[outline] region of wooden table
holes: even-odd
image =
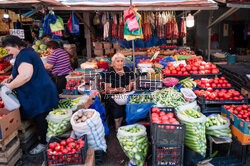
[[[73,165],[76,166],[95,166],[95,153],[94,149],[88,149],[87,153],[87,157],[86,158],[85,164],[77,165]],[[45,166],[45,162],[43,162],[42,166]]]

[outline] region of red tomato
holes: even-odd
[[[244,104],[243,106],[242,104],[242,107],[245,111],[248,107],[248,106]]]
[[[211,88],[207,88],[208,93],[209,92],[213,92],[213,89]]]
[[[56,146],[55,142],[51,143],[50,142],[49,147],[50,149],[54,150]]]
[[[227,90],[223,89],[221,89],[220,92],[227,93]]]
[[[160,109],[156,107],[153,107],[152,110],[153,113],[157,113],[158,114],[160,111]],[[157,115],[157,116],[158,116],[159,115]]]
[[[205,70],[205,74],[210,74],[211,73],[210,70]]]
[[[61,150],[61,146],[59,145],[55,147],[55,151],[59,152]]]
[[[215,84],[218,84],[219,82],[216,78],[214,81]]]
[[[199,71],[199,74],[205,74],[205,71]]]
[[[192,69],[193,71],[197,71],[199,69],[197,67],[193,66]]]
[[[169,119],[170,118],[166,115],[163,115],[161,118],[161,119],[163,123]]]
[[[225,85],[227,83],[229,82],[226,80],[224,80]]]
[[[179,68],[181,67],[179,67],[174,68],[178,71],[182,70]]]
[[[188,72],[186,71],[182,74],[184,75],[188,75]]]
[[[62,152],[63,154],[67,154],[68,152],[68,150],[67,149],[63,149]]]
[[[171,73],[171,71],[169,70],[165,70],[164,74],[166,75],[170,75]]]
[[[72,149],[75,148],[76,144],[74,142],[70,142],[67,146],[71,147]]]
[[[193,74],[198,74],[198,71],[193,71]]]
[[[169,113],[168,113],[165,115],[169,118],[174,118],[174,114],[171,112]]]
[[[233,93],[233,96],[239,97],[240,96],[240,92],[237,91]]]
[[[68,144],[75,141],[74,140],[74,139],[70,137],[66,140],[67,144]]]
[[[221,76],[223,77],[220,77],[221,80],[225,80],[225,77]]]
[[[212,64],[211,67],[211,69],[216,69],[216,65]]]
[[[219,70],[217,69],[212,69],[212,74],[218,74],[219,72]]]
[[[230,95],[226,93],[225,95],[224,93],[224,99],[229,99],[230,97]]]
[[[226,84],[224,83],[220,85],[222,85],[222,87],[226,87]]]
[[[200,63],[199,62],[195,62],[194,65],[194,66],[198,68],[200,65]]]
[[[236,110],[232,112],[236,115],[238,115],[238,111],[237,112]]]
[[[152,112],[151,117],[159,117],[158,113],[153,113]]]
[[[169,67],[173,66],[173,63],[167,63],[167,67]]]
[[[186,69],[184,68],[181,69],[182,72],[186,72]]]
[[[160,117],[164,116],[166,113],[163,111],[162,111],[159,113]]]
[[[64,140],[63,139],[60,143],[61,146],[65,146],[66,145],[66,141]]]
[[[221,84],[217,84],[217,87],[222,87],[222,85]]]
[[[216,84],[214,83],[210,86],[215,87],[216,87]]]
[[[185,67],[187,71],[190,71],[192,69],[190,65],[186,65]]]
[[[225,82],[223,80],[219,80],[219,84],[223,84]]]
[[[226,87],[231,87],[231,85],[232,84],[228,83],[227,82]]]
[[[205,67],[203,66],[199,66],[199,70],[203,71],[204,69],[205,71]]]
[[[171,71],[176,69],[174,68],[176,67],[172,66],[168,68],[170,69],[168,70],[172,70]]]
[[[242,119],[242,115],[240,114],[238,114],[237,117],[241,119]]]
[[[176,75],[177,73],[177,71],[176,70],[172,70],[171,73],[172,74]]]
[[[178,70],[177,75],[182,75],[182,73],[183,72],[179,71]]]
[[[179,64],[179,67],[182,68],[184,67],[184,64]]]
[[[221,92],[217,95],[221,98],[223,98],[224,97],[224,93],[221,93]],[[227,107],[226,109],[228,109]]]
[[[205,70],[211,70],[211,67],[209,65],[205,65]]]

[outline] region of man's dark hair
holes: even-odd
[[[17,46],[18,48],[22,47],[26,47],[26,44],[18,37],[13,35],[9,35],[7,36],[6,36],[2,42],[2,46],[4,47],[8,46],[12,47],[16,47]]]
[[[49,41],[47,44],[47,47],[50,48],[55,49],[60,48],[60,46],[57,42],[52,40],[53,41]]]

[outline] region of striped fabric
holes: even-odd
[[[74,70],[72,69],[68,53],[64,50],[60,48],[56,49],[50,54],[50,55],[47,63],[53,65],[52,72],[53,75],[55,75],[59,76],[69,74],[69,73]]]

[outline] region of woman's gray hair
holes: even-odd
[[[112,64],[117,58],[121,58],[125,60],[125,56],[124,55],[120,53],[115,53],[117,54],[114,54],[111,60],[112,60]]]

